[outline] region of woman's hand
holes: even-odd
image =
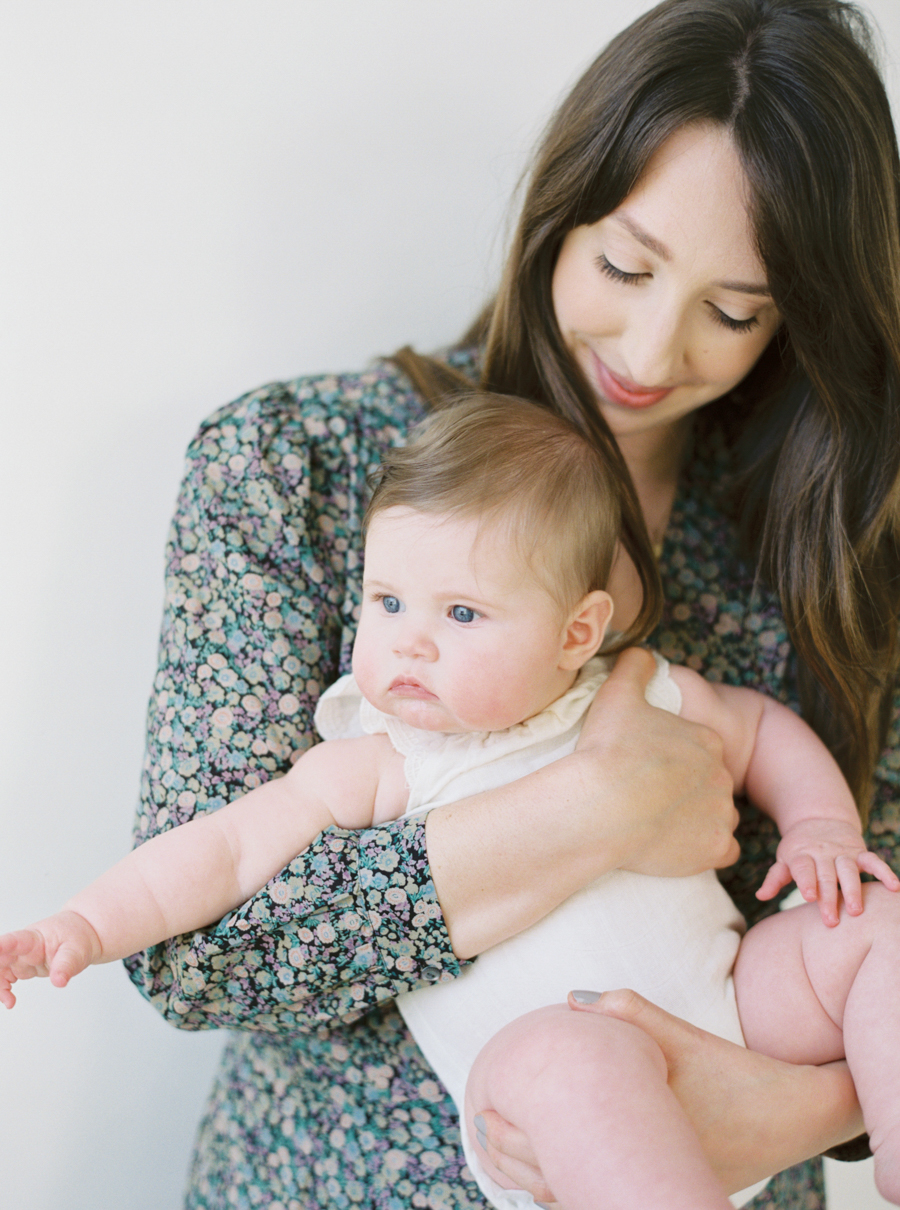
[[[590,708],[576,752],[509,785],[430,812],[426,827],[429,863],[456,956],[467,959],[524,930],[595,879],[616,868],[663,876],[682,876],[733,863],[740,853],[732,832],[739,821],[732,797],[732,781],[722,762],[722,744],[715,732],[648,704],[643,693],[656,668],[651,654],[632,648],[624,652]]]
[[[643,694],[656,668],[652,655],[643,649],[633,648],[624,651],[590,707],[576,749],[576,756],[590,762],[592,779],[604,785],[604,803],[612,798],[620,857],[615,867],[658,876],[684,876],[734,864],[740,852],[733,834],[739,819],[733,800],[733,782],[722,761],[723,741],[714,731],[648,704]]]
[[[759,1180],[861,1134],[864,1128],[853,1084],[845,1062],[816,1067],[790,1065],[747,1050],[697,1028],[673,1016],[629,990],[601,994],[586,992],[570,993],[569,1004],[572,1010],[607,1014],[643,1028],[661,1047],[668,1065],[670,1085],[691,1120],[711,1164],[729,1193],[748,1187]],[[498,1169],[542,1204],[553,1205],[553,1194],[540,1173],[527,1137],[496,1114],[486,1111],[479,1115],[488,1154]]]

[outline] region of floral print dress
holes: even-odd
[[[451,1210],[486,1206],[463,1163],[455,1108],[406,1030],[392,1000],[397,993],[459,974],[429,872],[421,816],[357,832],[329,829],[253,898],[214,927],[169,941],[125,962],[133,981],[166,1019],[181,1028],[233,1030],[200,1128],[186,1202],[188,1210],[344,1210]],[[148,741],[135,834],[136,842],[218,807],[280,772],[315,739],[311,719],[320,691],[349,669],[361,586],[361,520],[368,496],[367,475],[423,414],[422,402],[392,362],[380,362],[362,374],[306,378],[262,387],[209,417],[192,443],[168,545],[165,611],[148,721]],[[775,601],[753,599],[751,576],[737,558],[734,532],[717,505],[717,487],[728,465],[715,450],[696,450],[679,492],[661,560],[668,601],[664,621],[650,642],[673,662],[685,662],[710,678],[758,687],[786,701],[791,697],[791,650]],[[777,843],[772,824],[748,807],[741,826],[742,861],[728,874],[727,887],[750,920],[761,914],[753,895]],[[752,1206],[815,1210],[825,1205],[819,1161],[777,1176]],[[889,858],[897,842],[900,736],[882,761],[871,829],[882,855]],[[475,375],[474,354],[458,350],[450,362]]]

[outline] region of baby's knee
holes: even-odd
[[[659,1046],[648,1034],[632,1023],[598,1013],[573,1011],[566,1006],[555,1006],[556,1010],[530,1024],[533,1046],[538,1054],[544,1054],[543,1062],[589,1070],[593,1073],[639,1065],[656,1067],[664,1079],[667,1075],[666,1063]]]
[[[495,1105],[499,1098],[507,1102],[525,1088],[561,1088],[574,1095],[582,1085],[596,1093],[599,1086],[607,1084],[613,1089],[639,1069],[664,1082],[667,1078],[667,1067],[661,1050],[651,1037],[632,1024],[598,1014],[573,1011],[565,1005],[555,1005],[524,1015],[497,1033],[479,1054],[470,1076],[470,1087]]]
[[[476,1114],[494,1111],[513,1132],[533,1141],[544,1137],[553,1124],[568,1121],[574,1109],[576,1121],[597,1121],[609,1115],[618,1116],[623,1090],[665,1085],[668,1074],[663,1053],[651,1037],[632,1024],[593,1013],[573,1011],[561,1004],[525,1015],[498,1032],[479,1053],[468,1078],[463,1109],[464,1128],[475,1143],[477,1135]],[[507,1183],[484,1152],[481,1157],[494,1179]]]

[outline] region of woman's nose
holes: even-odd
[[[661,300],[654,306],[634,306],[620,340],[620,346],[624,371],[635,385],[648,388],[662,388],[674,385],[688,358],[688,339],[680,309],[668,300]]]

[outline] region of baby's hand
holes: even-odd
[[[0,1001],[8,1010],[14,1007],[16,999],[11,986],[18,980],[49,976],[53,986],[64,987],[72,977],[100,958],[102,949],[99,937],[87,920],[76,912],[63,911],[27,929],[0,936]]]
[[[756,894],[758,899],[769,900],[793,880],[807,902],[818,900],[823,921],[832,928],[839,923],[838,890],[842,894],[848,914],[859,915],[863,910],[860,871],[871,874],[892,891],[900,891],[900,880],[885,862],[867,850],[860,829],[852,823],[814,817],[797,823],[784,834],[777,850],[777,859]]]

